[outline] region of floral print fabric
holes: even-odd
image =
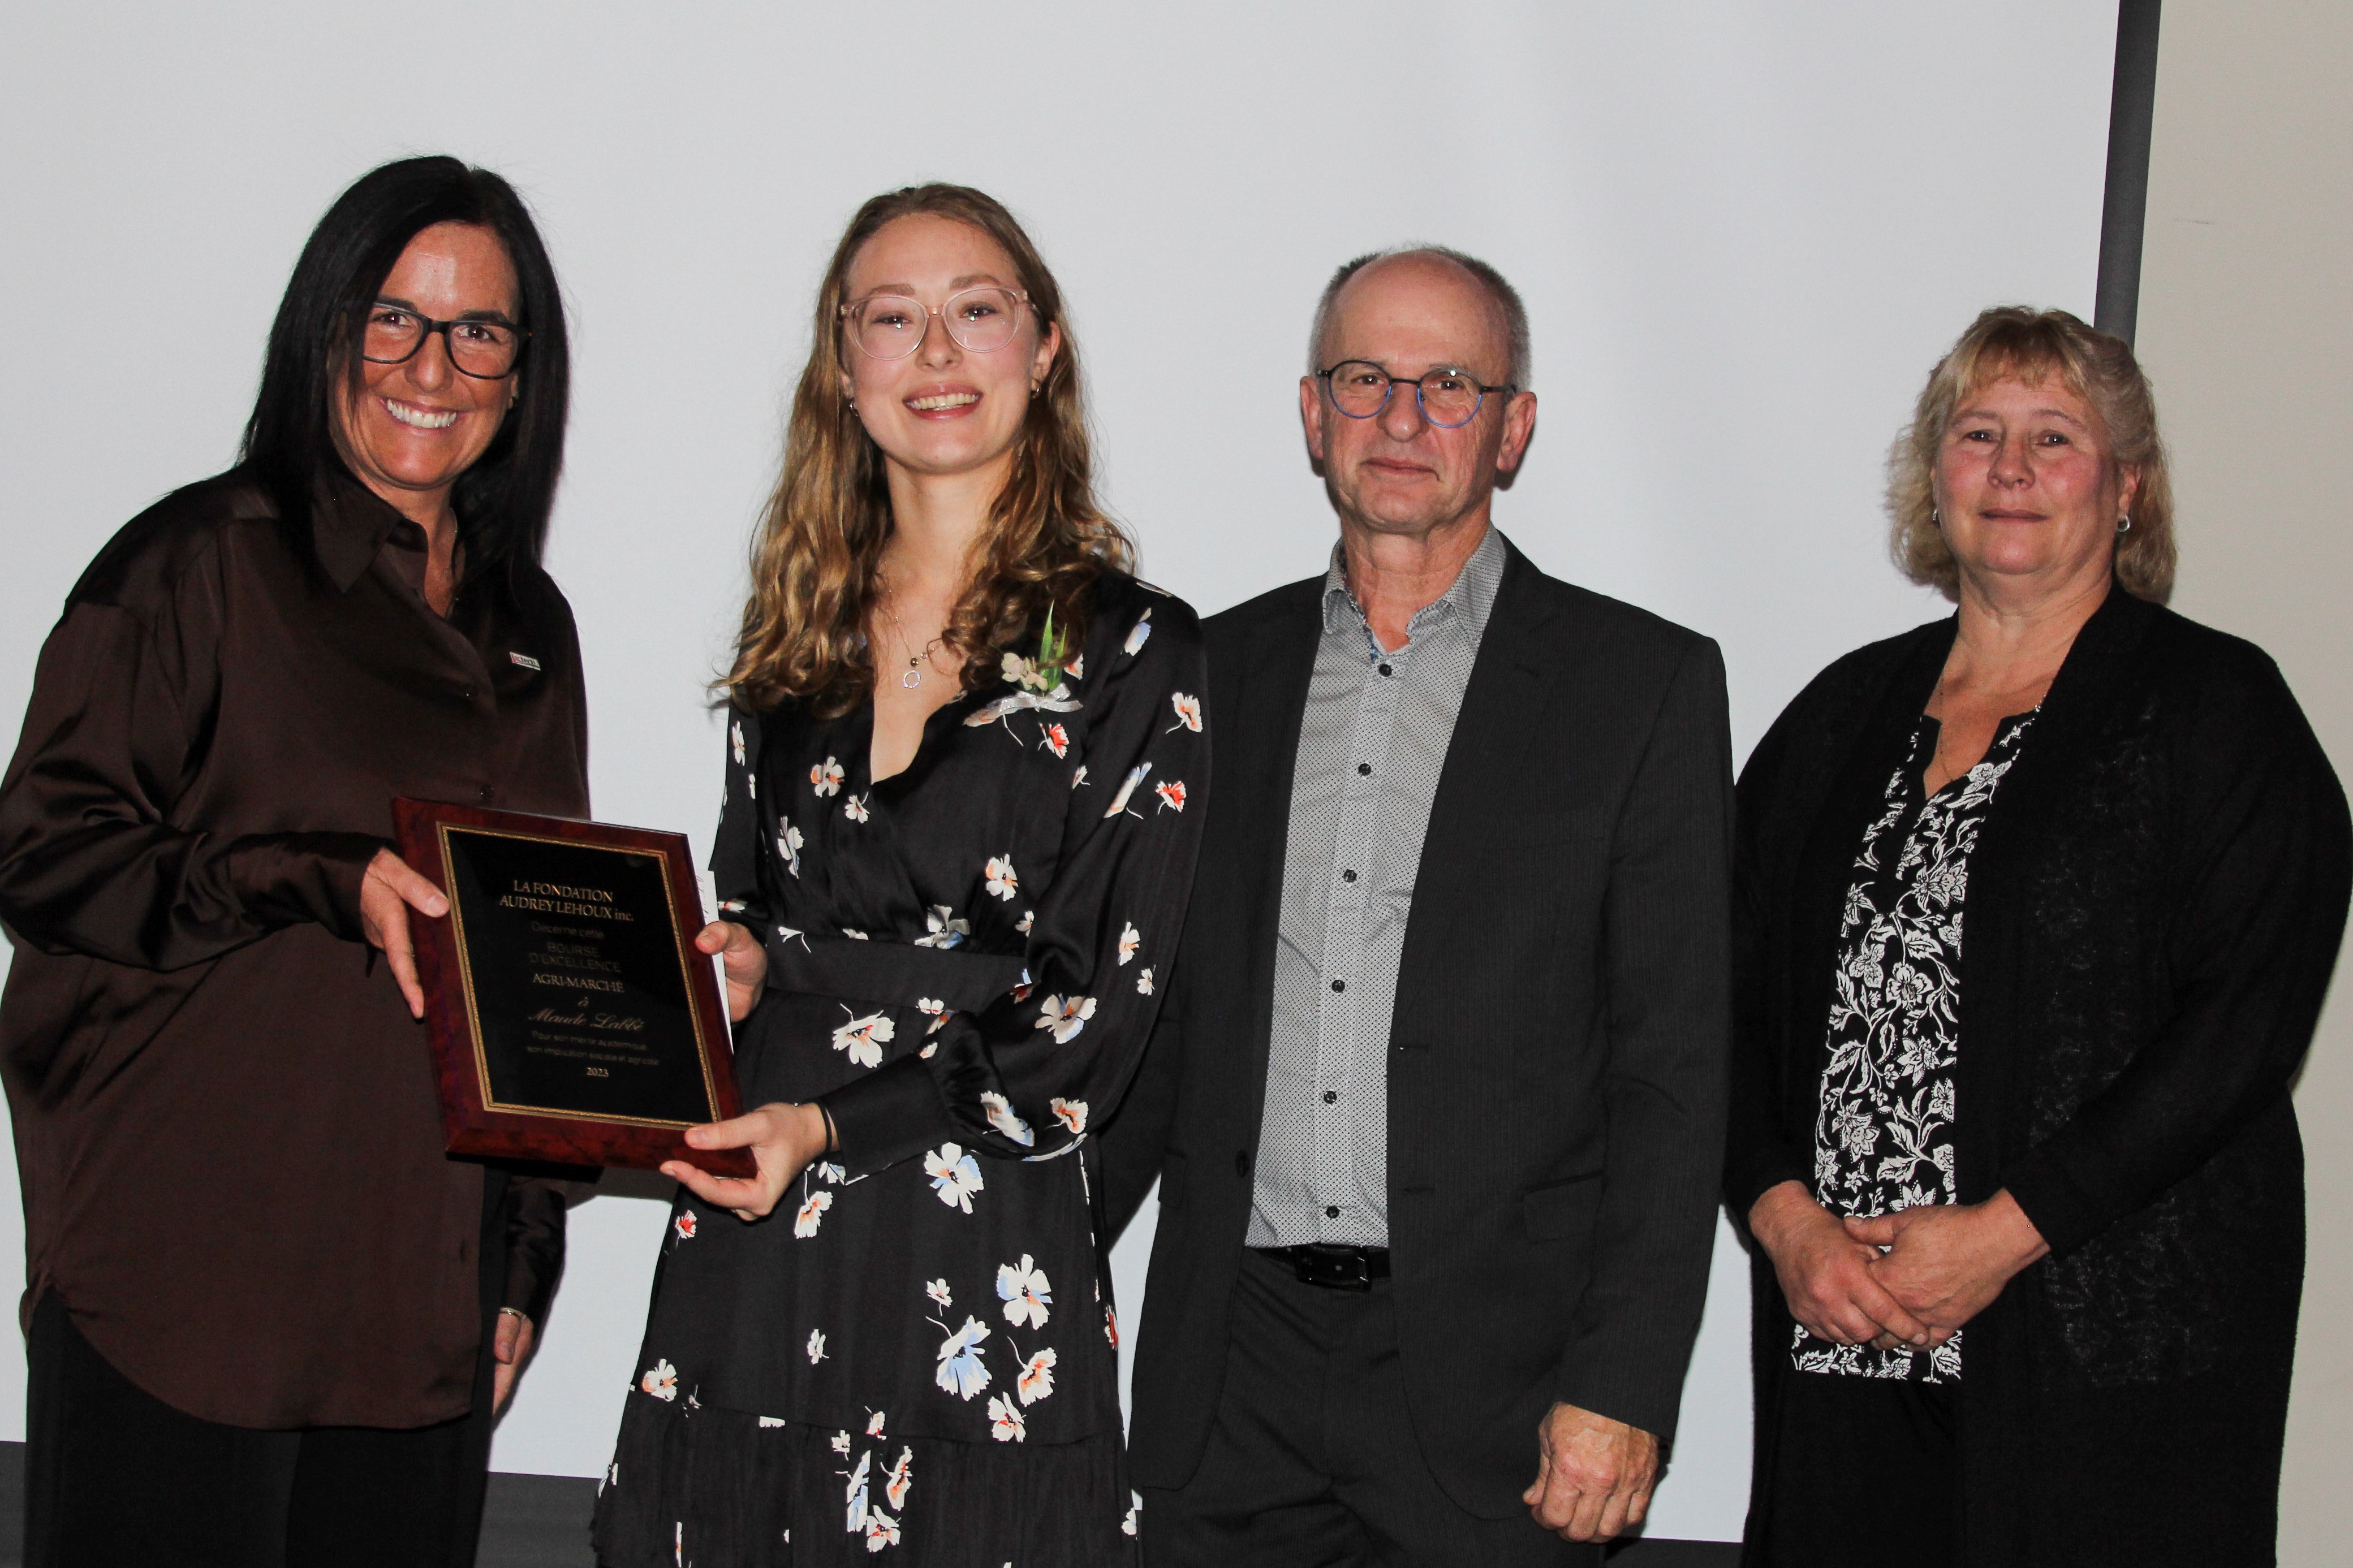
[[[1864,1216],[1957,1201],[1954,1135],[1962,940],[1968,861],[1998,788],[2012,767],[2033,714],[2004,720],[1984,758],[1930,798],[1922,796],[1921,779],[1934,754],[1940,726],[1924,717],[1884,791],[1885,810],[1866,830],[1843,913],[1815,1141],[1814,1197],[1834,1215]],[[1840,1344],[1818,1339],[1798,1326],[1790,1352],[1798,1371],[1937,1383],[1959,1379],[1963,1334],[1927,1352]]]
[[[819,1100],[836,1111],[844,1148],[807,1170],[772,1215],[753,1225],[681,1199],[669,1231],[628,1415],[599,1507],[598,1551],[614,1564],[716,1560],[733,1527],[697,1514],[688,1474],[751,1473],[753,1435],[779,1428],[849,1436],[850,1444],[767,1443],[821,1463],[839,1502],[825,1518],[794,1516],[795,1561],[815,1561],[820,1530],[857,1554],[939,1552],[913,1534],[918,1519],[1003,1512],[1000,1502],[925,1496],[944,1474],[997,1474],[1045,1444],[1118,1468],[1117,1321],[1097,1227],[1092,1130],[1114,1108],[1141,1058],[1158,1004],[1148,976],[1172,956],[1188,891],[1208,762],[1201,639],[1189,607],[1130,578],[1105,574],[1083,649],[1050,668],[1031,645],[1005,658],[999,683],[962,694],[930,718],[915,759],[898,775],[871,778],[871,704],[827,721],[796,707],[729,717],[727,800],[712,861],[723,913],[761,934],[770,959],[768,993],[736,1034],[744,1103]],[[1082,1520],[1029,1520],[1023,1531],[1073,1542],[1070,1563],[1112,1562],[1129,1546],[1124,1504]],[[1002,1456],[976,1468],[924,1461],[943,1443]],[[1064,1502],[1025,1483],[995,1483],[1054,1516]],[[1124,1499],[1124,1483],[1109,1472],[1085,1495]]]

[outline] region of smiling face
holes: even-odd
[[[938,316],[925,316],[920,345],[902,357],[886,359],[865,353],[845,329],[841,348],[845,388],[864,426],[891,464],[911,474],[955,477],[1008,466],[1027,417],[1032,385],[1042,381],[1060,343],[1059,326],[1039,331],[1034,311],[1024,303],[1010,340],[1004,347],[974,353],[957,342]],[[958,291],[988,285],[1017,291],[1025,288],[1005,249],[983,230],[951,218],[918,213],[889,222],[860,247],[847,271],[843,299],[853,303],[875,295],[905,296],[935,311]]]
[[[1381,413],[1367,418],[1347,417],[1333,406],[1319,379],[1310,376],[1301,382],[1302,412],[1311,453],[1324,467],[1328,492],[1344,520],[1375,532],[1425,536],[1440,528],[1485,516],[1498,476],[1517,466],[1534,426],[1535,395],[1488,394],[1467,424],[1450,428],[1429,423],[1410,385],[1396,385]],[[1509,329],[1500,307],[1468,272],[1441,258],[1409,254],[1371,263],[1349,280],[1334,301],[1319,357],[1319,369],[1347,360],[1367,361],[1399,377],[1420,377],[1432,369],[1456,369],[1490,386],[1504,382],[1509,371]]]
[[[359,385],[336,411],[337,448],[357,478],[382,499],[429,529],[447,516],[449,487],[489,448],[516,393],[515,376],[489,381],[461,374],[451,364],[445,338],[433,333],[410,359],[394,365],[362,361]],[[427,228],[411,239],[377,293],[377,303],[438,320],[516,320],[517,276],[501,240],[487,227],[445,222]]]
[[[1938,458],[1936,488],[1943,531],[1966,586],[2004,597],[2056,591],[2103,576],[2111,569],[2120,517],[2128,514],[2138,477],[2110,459],[2106,435],[2093,410],[2054,375],[2035,383],[2006,375],[1989,382],[1960,400],[1947,426]]]

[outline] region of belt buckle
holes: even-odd
[[[1297,1278],[1303,1282],[1331,1289],[1369,1292],[1373,1284],[1368,1256],[1365,1248],[1314,1246],[1294,1248],[1292,1256]]]

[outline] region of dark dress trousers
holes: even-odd
[[[1958,1489],[1958,1561],[1976,1568],[2070,1568],[2088,1563],[2269,1564],[2302,1274],[2303,1157],[2288,1089],[2310,1041],[2343,931],[2353,858],[2344,794],[2280,673],[2260,650],[2116,589],[2080,632],[1987,816],[1969,862],[1956,1060],[1957,1199],[1975,1204],[2006,1187],[2052,1248],[1967,1326],[1950,1475],[1914,1479],[1894,1458],[1848,1482],[1853,1489]],[[1826,668],[1785,710],[1746,764],[1740,784],[1735,1088],[1725,1194],[1736,1217],[1778,1183],[1814,1180],[1814,1141],[1841,913],[1861,838],[1950,653],[1957,624],[1949,618],[1856,651]],[[1839,1463],[1852,1445],[1789,1455],[1790,1434],[1819,1424],[1822,1377],[1791,1368],[1792,1320],[1761,1253],[1753,1274],[1757,1434],[1748,1561],[1766,1562],[1762,1541],[1808,1538],[1776,1479]]]
[[[1707,1279],[1723,1126],[1727,1016],[1730,772],[1723,668],[1714,644],[1654,616],[1546,576],[1512,549],[1447,752],[1415,886],[1391,1027],[1387,1091],[1390,1294],[1410,1431],[1444,1495],[1480,1519],[1522,1516],[1546,1411],[1563,1401],[1670,1437]],[[1292,774],[1322,615],[1320,577],[1276,590],[1207,622],[1212,710],[1222,715],[1204,847],[1171,994],[1137,1085],[1105,1140],[1109,1202],[1117,1225],[1161,1177],[1161,1209],[1138,1344],[1130,1436],[1133,1477],[1145,1489],[1183,1489],[1200,1467],[1224,1387],[1267,1080],[1271,989]]]

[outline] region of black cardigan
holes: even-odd
[[[2304,1254],[2302,1154],[2289,1095],[2336,962],[2353,873],[2353,835],[2337,777],[2275,667],[2258,648],[2116,590],[2079,634],[1972,855],[1962,967],[1956,1135],[1960,1202],[2009,1190],[2052,1247],[1971,1325],[1960,1408],[1969,1563],[2268,1562]],[[1736,1041],[1725,1196],[1736,1222],[1775,1184],[1812,1179],[1812,1142],[1840,915],[1860,840],[1953,644],[1950,618],[1856,651],[1829,667],[1787,708],[1752,757],[1738,785]],[[1768,1260],[1754,1268],[1758,1449],[1751,1536],[1769,1510],[1777,1391],[1788,1372],[1789,1320]]]

